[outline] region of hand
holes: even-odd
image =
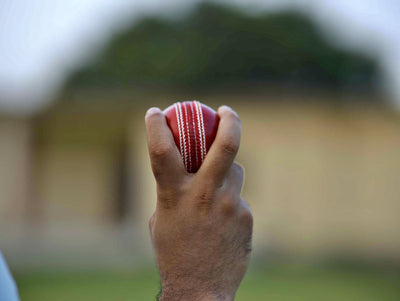
[[[198,172],[194,174],[187,173],[180,155],[166,122],[163,112],[156,108],[150,109],[145,116],[149,150],[152,168],[157,184],[157,203],[156,210],[149,222],[151,235],[162,286],[160,300],[234,300],[237,289],[247,269],[250,254],[253,219],[248,204],[240,197],[243,181],[243,167],[233,162],[239,147],[240,141],[241,124],[238,115],[228,107],[224,106],[218,110],[220,122],[216,138]]]

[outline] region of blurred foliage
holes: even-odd
[[[334,48],[321,38],[315,26],[304,16],[294,13],[266,14],[254,16],[233,8],[209,3],[202,3],[186,17],[176,20],[155,17],[143,19],[124,32],[114,37],[108,48],[93,62],[75,73],[71,78],[67,86],[72,87],[108,86],[121,87],[140,84],[175,86],[213,86],[245,83],[286,82],[305,85],[325,85],[333,88],[352,87],[370,87],[376,72],[376,66],[372,61],[359,55]]]

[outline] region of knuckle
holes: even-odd
[[[163,174],[163,169],[159,167],[161,166],[155,165],[153,165],[152,168],[154,176],[157,181],[161,178]]]
[[[196,197],[196,204],[199,209],[203,211],[207,211],[211,208],[211,204],[213,199],[215,195],[215,193],[211,191],[204,190],[204,191],[199,192]]]
[[[150,156],[154,159],[160,159],[164,158],[167,154],[171,152],[172,148],[170,144],[165,142],[158,142],[158,143],[152,146],[150,150]]]
[[[203,214],[207,214],[211,209],[211,203],[209,202],[203,201],[199,201],[198,203],[197,201],[196,207],[199,212]]]
[[[240,214],[240,220],[245,227],[251,229],[252,229],[253,225],[253,217],[251,211],[247,208],[245,209],[243,209]]]
[[[232,137],[227,137],[229,138],[225,138],[221,143],[221,147],[224,152],[228,154],[236,154],[239,148],[239,143]]]
[[[209,204],[214,197],[215,193],[211,191],[205,190],[203,190],[197,194],[197,198],[198,202],[203,202],[201,203],[208,202]]]
[[[214,197],[215,193],[213,191],[207,190],[203,190],[199,192],[198,191],[196,199],[200,202],[211,202],[211,201]]]
[[[236,204],[234,199],[232,198],[227,198],[222,200],[220,206],[221,210],[224,215],[229,216],[233,215],[236,210]]]

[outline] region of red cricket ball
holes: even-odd
[[[178,102],[170,106],[166,109],[164,111],[168,125],[172,132],[176,144],[181,154],[185,167],[189,173],[195,173],[200,167],[209,149],[215,138],[217,132],[219,121],[219,117],[215,111],[209,107],[197,101],[186,101],[184,102]]]

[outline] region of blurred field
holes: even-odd
[[[298,300],[347,300],[352,301],[361,300],[366,301],[378,300],[391,301],[400,300],[400,278],[397,273],[363,268],[349,268],[329,267],[321,268],[306,266],[296,267],[292,266],[288,267],[279,266],[253,270],[247,274],[238,292],[236,300],[241,301],[250,300],[254,301],[263,300],[285,301]],[[122,272],[82,272],[27,274],[16,275],[20,291],[21,299],[25,301],[82,300],[89,301],[93,300],[100,301],[105,300],[109,301],[136,300],[154,300],[158,291],[159,283],[158,276],[155,269],[145,269],[134,273]]]

